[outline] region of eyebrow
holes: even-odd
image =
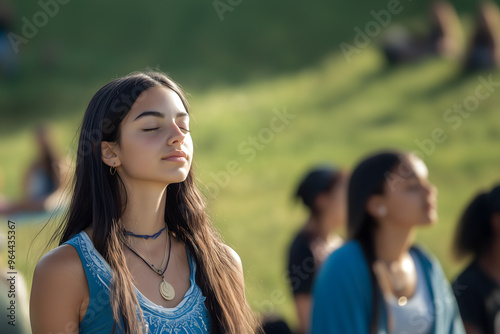
[[[165,118],[165,116],[163,113],[156,111],[144,111],[135,118],[134,121],[142,117],[149,116],[153,116],[159,118]],[[175,118],[185,117],[189,117],[189,114],[185,112],[178,112],[175,116]]]

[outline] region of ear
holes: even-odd
[[[108,142],[106,141],[102,141],[101,144],[101,149],[102,161],[107,165],[111,167],[112,166],[117,167],[121,165],[121,162],[117,153],[119,151],[115,143]]]
[[[372,195],[369,199],[367,203],[366,209],[369,214],[374,217],[381,218],[385,217],[387,213],[387,206],[386,206],[384,197],[381,195]]]

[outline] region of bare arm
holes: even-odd
[[[299,327],[298,329],[298,333],[302,334],[306,333],[309,327],[310,322],[311,304],[311,294],[300,293],[295,295],[294,299],[298,318],[298,323]]]
[[[32,330],[33,334],[63,333],[68,334],[77,334],[79,330],[80,317],[82,312],[81,308],[86,295],[88,296],[88,287],[85,274],[77,252],[71,245],[63,245],[51,251],[41,258],[35,269],[30,301],[30,317]]]

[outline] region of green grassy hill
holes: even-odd
[[[270,297],[275,295],[274,307],[292,319],[292,303],[284,277],[287,244],[305,218],[305,212],[290,199],[298,178],[307,168],[315,163],[330,162],[348,169],[363,155],[379,148],[392,147],[410,150],[420,150],[415,141],[429,140],[435,128],[442,128],[448,138],[444,143],[435,144],[434,154],[423,156],[430,169],[430,177],[439,190],[439,224],[419,232],[418,239],[437,255],[451,278],[463,264],[453,262],[448,251],[455,222],[464,205],[479,188],[488,187],[498,179],[499,156],[496,149],[499,135],[497,110],[500,94],[494,91],[489,99],[480,102],[479,107],[455,130],[442,119],[445,111],[474,93],[479,83],[478,78],[456,79],[456,67],[436,59],[390,72],[380,70],[381,59],[374,50],[367,50],[347,71],[342,56],[333,56],[321,64],[294,74],[232,88],[218,88],[201,93],[191,91],[192,112],[194,116],[192,133],[195,143],[195,168],[199,177],[215,197],[205,192],[209,200],[212,218],[230,245],[238,251],[244,263],[249,298],[258,310],[268,310]],[[5,173],[13,176],[7,183],[11,189],[20,177],[20,164],[28,163],[30,155],[30,135],[25,130],[0,142]],[[71,142],[83,113],[79,112],[67,120],[54,123],[59,145],[62,150]],[[276,111],[292,116],[280,131],[269,133],[270,123]],[[20,238],[18,252],[22,254],[32,233],[21,227],[17,233]],[[251,153],[249,136],[265,139],[257,139],[260,146]],[[351,92],[358,87],[363,87],[356,95]],[[493,79],[500,82],[500,76],[494,73]],[[448,89],[450,80],[454,86]],[[27,275],[31,268],[25,267]]]
[[[422,154],[430,170],[430,179],[439,189],[439,221],[437,225],[420,231],[417,238],[439,258],[450,279],[464,266],[451,260],[450,242],[456,220],[463,207],[478,189],[489,187],[499,180],[500,157],[498,153],[500,86],[492,86],[489,97],[480,101],[467,118],[446,112],[456,103],[470,103],[483,79],[500,83],[500,74],[486,72],[466,77],[459,75],[458,66],[442,60],[433,59],[391,70],[385,69],[383,59],[373,46],[367,47],[348,64],[338,50],[338,42],[353,40],[352,26],[368,21],[370,9],[383,9],[387,2],[378,1],[360,6],[348,3],[334,3],[319,7],[319,2],[299,3],[278,2],[271,4],[244,1],[221,21],[209,2],[202,6],[187,2],[173,1],[147,5],[140,12],[130,1],[118,6],[94,1],[70,3],[61,7],[59,12],[21,54],[22,71],[17,81],[1,83],[0,162],[5,179],[5,191],[11,198],[19,195],[17,184],[34,151],[30,129],[38,120],[51,119],[57,145],[61,153],[71,152],[75,135],[86,105],[95,90],[115,76],[157,65],[183,84],[189,94],[193,114],[192,133],[195,144],[195,169],[201,181],[215,196],[202,187],[209,201],[212,219],[228,242],[242,257],[248,288],[248,297],[257,311],[278,311],[294,323],[292,299],[284,279],[286,252],[289,242],[306,217],[305,210],[291,200],[298,178],[313,164],[327,162],[349,169],[364,155],[380,148],[397,148],[423,151],[417,143],[425,142],[429,151]],[[35,231],[25,225],[17,229],[19,268],[29,279],[40,252],[33,246],[28,260],[26,255]],[[51,68],[41,68],[43,50],[51,40],[59,47],[59,61]],[[407,9],[395,21],[410,18],[418,27],[426,6],[409,3]],[[286,112],[290,116],[277,131],[270,131],[273,118]],[[443,143],[430,142],[435,130],[440,128],[446,139]],[[33,13],[37,5],[19,4],[21,13]],[[474,7],[464,1],[457,5],[461,12]],[[249,137],[256,137],[258,146],[254,147]]]

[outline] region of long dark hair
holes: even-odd
[[[493,241],[494,233],[491,222],[494,213],[500,213],[500,185],[496,185],[491,191],[478,193],[467,206],[461,216],[456,230],[454,242],[454,252],[457,258],[460,259],[468,255],[472,255],[476,259],[481,256],[490,249]]]
[[[351,175],[348,187],[348,235],[350,239],[357,240],[361,246],[364,255],[368,265],[372,290],[372,313],[370,321],[370,333],[377,333],[377,322],[380,310],[379,305],[381,295],[381,291],[377,281],[373,267],[376,260],[375,256],[374,235],[377,224],[377,219],[367,212],[367,204],[371,196],[384,193],[384,189],[386,184],[391,178],[396,168],[402,163],[406,162],[408,154],[396,151],[384,151],[365,158],[359,163]]]
[[[123,332],[128,333],[139,333],[142,319],[138,319],[135,312],[138,303],[122,249],[124,241],[123,226],[118,222],[123,210],[122,203],[128,203],[124,185],[118,174],[112,176],[101,158],[101,141],[115,142],[120,140],[120,124],[127,114],[138,97],[151,87],[162,86],[169,88],[179,95],[187,111],[188,104],[180,87],[163,73],[157,72],[146,73],[135,73],[115,80],[102,87],[93,97],[88,106],[82,122],[78,145],[76,165],[70,206],[61,226],[53,236],[51,242],[58,240],[59,245],[92,224],[93,228],[93,242],[96,249],[109,264],[113,272],[110,297],[114,320],[114,328],[123,320]],[[205,202],[195,186],[193,172],[191,169],[185,181],[168,185],[167,189],[165,219],[169,232],[186,245],[189,251],[194,257],[197,266],[196,281],[206,298],[205,304],[211,317],[211,333],[253,333],[255,326],[255,317],[245,297],[244,285],[238,265],[205,214]],[[121,199],[120,187],[126,197]]]

